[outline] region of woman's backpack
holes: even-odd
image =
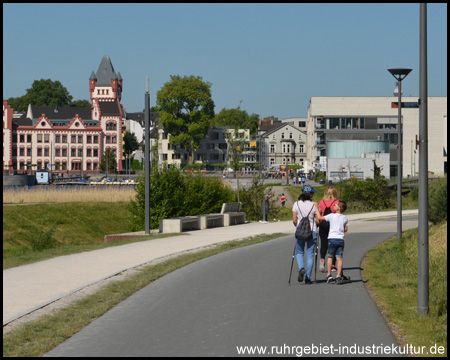
[[[296,228],[295,234],[295,238],[299,240],[308,240],[313,237],[312,236],[312,231],[310,225],[309,219],[309,215],[314,207],[314,204],[309,212],[306,217],[305,216],[304,218],[297,201],[297,205],[301,214],[302,218]]]
[[[329,232],[329,229],[330,225],[328,221],[324,220],[320,222],[319,228],[324,231]],[[334,200],[330,205],[331,206],[326,206],[324,212],[322,216],[328,215],[328,214],[332,213],[332,211],[331,209],[338,200]],[[324,200],[324,205],[326,205],[325,202]]]

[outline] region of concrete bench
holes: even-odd
[[[233,203],[223,203],[222,207],[221,212],[224,216],[224,226],[227,226],[240,224],[244,224],[246,215],[245,212],[240,211],[241,207],[241,203],[239,202],[235,202]]]
[[[224,226],[224,215],[222,214],[206,214],[204,215],[199,215],[200,221],[200,227],[201,229],[205,229],[215,227],[220,227]]]
[[[189,216],[187,217],[183,217],[164,219],[160,220],[159,225],[159,233],[177,233],[185,231],[194,230],[200,230],[200,218],[197,216]]]

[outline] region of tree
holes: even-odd
[[[30,88],[26,90],[26,94],[21,97],[15,98],[9,98],[7,101],[12,108],[17,111],[26,111],[29,104],[36,106],[59,106],[61,107],[70,105],[73,98],[65,87],[58,81],[53,81],[50,79],[43,79],[39,80],[35,80]]]
[[[200,141],[207,133],[209,129],[211,120],[214,116],[214,103],[212,99],[210,89],[212,84],[203,81],[201,77],[188,76],[171,75],[171,81],[166,83],[157,93],[157,104],[162,123],[167,131],[171,136],[169,141],[171,145],[183,144],[189,155],[189,164],[192,164],[194,159],[193,152],[199,148]]]
[[[128,165],[129,161],[129,158],[132,152],[138,149],[139,145],[135,134],[130,132],[125,132],[124,139],[123,137],[124,143],[124,150],[127,163]]]
[[[82,107],[91,108],[92,104],[90,101],[86,100],[76,100],[70,103],[70,107]]]
[[[108,173],[112,173],[116,172],[116,170],[117,162],[116,157],[110,148],[107,148],[104,152],[101,161],[100,165],[100,169]]]
[[[256,133],[258,125],[259,115],[255,114],[249,116],[247,112],[243,110],[242,111],[239,106],[235,109],[227,109],[223,108],[213,119],[212,124],[219,126],[228,126],[232,129],[226,133],[226,137],[229,149],[228,151],[230,158],[230,164],[236,174],[238,193],[238,202],[239,200],[239,172],[241,156],[246,142],[250,140],[250,139],[246,137],[245,133],[239,132],[239,129],[250,129],[250,132]]]
[[[260,116],[256,114],[249,115],[246,110],[240,110],[239,106],[235,109],[229,109],[223,108],[214,118],[212,124],[216,126],[229,126],[234,129],[249,129],[251,134],[256,134],[258,127],[258,123]]]

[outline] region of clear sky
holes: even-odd
[[[157,91],[174,75],[201,76],[203,80],[212,83],[212,95],[217,113],[223,108],[236,108],[241,102],[241,109],[263,116],[275,116],[281,119],[292,117],[306,117],[310,98],[314,96],[393,96],[395,80],[386,69],[401,67],[414,69],[402,83],[403,95],[419,96],[419,60],[420,4],[414,4],[201,4],[108,4],[3,4],[3,98],[23,96],[34,80],[45,79],[59,80],[68,90],[74,100],[83,99],[89,100],[89,77],[92,71],[96,72],[103,56],[109,55],[116,72],[120,72],[123,78],[122,104],[130,113],[144,110],[145,78],[150,77],[151,106],[155,105]],[[447,96],[447,4],[428,4],[428,96]]]

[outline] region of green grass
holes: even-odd
[[[94,294],[88,296],[51,315],[44,316],[36,320],[18,326],[3,336],[3,357],[31,357],[40,356],[54,348],[80,330],[134,293],[161,277],[191,263],[210,256],[239,247],[251,245],[277,238],[286,234],[276,234],[256,236],[239,241],[233,241],[217,245],[212,248],[189,254],[182,255],[155,265],[149,265],[141,268],[137,274],[131,275],[126,280],[116,281],[106,285]]]
[[[425,316],[419,315],[417,311],[418,263],[418,229],[409,230],[403,233],[401,241],[396,237],[384,242],[371,250],[367,253],[364,262],[364,279],[377,304],[389,323],[393,324],[394,332],[400,344],[404,345],[425,346],[429,349],[436,344],[445,347],[445,357],[447,353],[447,223],[430,226],[429,237],[429,314]]]
[[[84,251],[93,250],[104,246],[104,235],[117,234],[129,232],[131,217],[127,202],[107,203],[90,202],[84,203],[75,203],[62,203],[3,206],[3,269],[43,260],[53,257]],[[33,250],[33,243],[39,242],[44,243],[42,252]]]

